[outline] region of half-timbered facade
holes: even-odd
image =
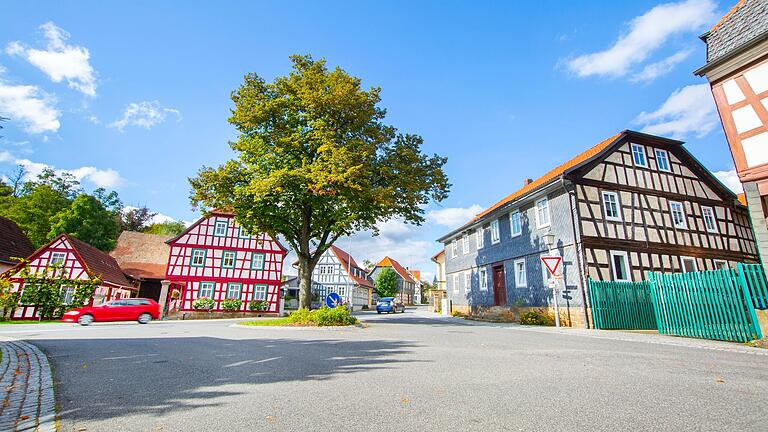
[[[180,293],[179,299],[168,299],[172,310],[183,312],[194,312],[193,303],[198,298],[205,297],[213,299],[215,303],[214,311],[222,311],[221,303],[226,299],[234,298],[242,301],[240,312],[251,312],[248,306],[251,301],[266,301],[269,307],[260,313],[278,313],[283,261],[287,251],[278,241],[263,233],[250,234],[237,224],[233,214],[217,211],[197,221],[178,237],[168,240],[170,250],[165,278],[170,282],[169,296],[177,289]]]
[[[361,268],[349,253],[333,245],[322,254],[312,274],[313,286],[313,291],[317,293],[320,299],[324,299],[331,291],[339,294],[341,298],[355,310],[361,309],[365,306],[370,308],[373,291],[373,283],[367,276],[365,271]]]
[[[28,265],[30,273],[40,275],[46,272],[50,274],[53,267],[64,269],[67,279],[78,280],[101,280],[100,284],[95,290],[88,305],[97,305],[112,300],[134,296],[136,291],[114,259],[104,252],[74,237],[65,234],[61,234],[31,254],[27,259],[27,263],[18,263],[6,272],[13,283],[15,291],[21,292],[19,307],[14,311],[13,319],[38,319],[37,306],[33,304],[25,304],[23,294],[26,282],[22,276],[21,271],[24,266]],[[61,293],[64,304],[71,302],[75,291],[75,287],[61,286]]]
[[[757,249],[745,207],[739,203],[734,194],[721,183],[686,150],[682,142],[631,131],[625,131],[600,143],[534,181],[527,180],[522,188],[481,213],[467,224],[439,239],[445,246],[447,294],[457,310],[468,310],[474,306],[517,305],[536,307],[553,305],[552,292],[547,285],[552,276],[539,260],[542,255],[557,254],[563,258],[563,280],[557,300],[565,322],[583,326],[589,321],[584,304],[589,304],[584,288],[587,279],[641,281],[646,271],[684,272],[720,268],[757,260]],[[544,240],[547,234],[555,235],[552,250]]]

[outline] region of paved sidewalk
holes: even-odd
[[[8,339],[0,341],[0,352],[2,356],[0,363],[0,396],[2,400],[0,407],[0,431],[39,431],[43,432],[56,431],[56,422],[54,390],[50,366],[46,355],[33,345],[22,341]]]

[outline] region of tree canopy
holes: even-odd
[[[61,233],[67,233],[99,249],[106,251],[112,250],[115,246],[120,227],[115,214],[107,209],[100,200],[94,196],[83,193],[77,196],[68,208],[53,217],[51,229],[48,237],[52,238]]]
[[[398,286],[398,277],[395,271],[389,267],[385,267],[377,275],[375,281],[375,292],[381,297],[393,297],[397,294]]]
[[[182,222],[174,221],[170,221],[168,222],[161,222],[152,224],[147,227],[144,231],[145,233],[154,234],[173,236],[177,236],[184,232],[186,226]]]
[[[398,133],[396,128],[383,122],[387,111],[379,107],[381,88],[362,89],[361,80],[338,68],[329,71],[324,60],[313,60],[311,56],[292,56],[293,69],[288,76],[279,76],[269,83],[254,73],[246,75],[243,84],[231,94],[234,105],[229,121],[236,129],[239,137],[229,144],[237,156],[218,167],[203,167],[190,182],[192,187],[191,202],[204,209],[223,208],[235,211],[237,221],[250,232],[265,232],[274,237],[281,236],[292,246],[298,256],[302,307],[310,306],[311,273],[320,256],[340,237],[361,230],[377,231],[377,222],[397,217],[408,223],[422,224],[425,205],[431,200],[440,201],[447,197],[450,186],[443,170],[447,158],[421,153],[423,141],[419,135]]]

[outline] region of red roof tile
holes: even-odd
[[[0,216],[0,262],[11,264],[15,264],[19,262],[11,258],[27,258],[36,250],[29,240],[16,223],[9,219]]]
[[[408,271],[401,265],[395,260],[387,256],[385,256],[375,267],[391,267],[404,279],[409,282],[417,283],[416,282]]]
[[[65,234],[59,236],[65,236],[80,257],[84,262],[89,274],[93,277],[99,277],[103,281],[129,288],[133,287],[126,277],[125,274],[113,257],[102,251],[72,236]]]
[[[125,231],[120,234],[115,249],[109,254],[114,258],[125,273],[135,279],[161,279],[165,277],[170,248],[166,241],[174,236],[167,236],[129,231]]]

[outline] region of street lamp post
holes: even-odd
[[[551,286],[552,286],[554,309],[555,317],[555,321],[556,327],[560,327],[560,323],[559,310],[557,295],[557,288],[558,282],[555,274],[552,274]],[[548,248],[548,255],[553,256],[552,247],[555,241],[555,235],[549,232],[543,236],[543,239]]]

